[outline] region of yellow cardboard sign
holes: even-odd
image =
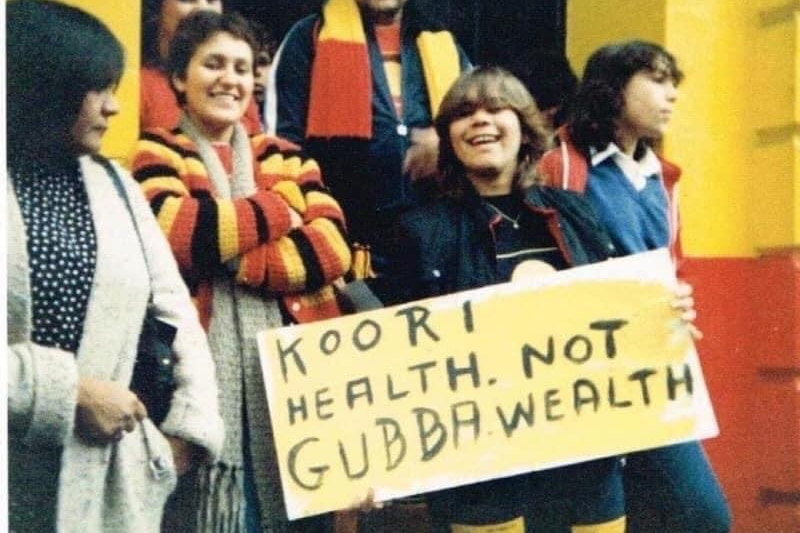
[[[264,331],[258,338],[287,510],[292,519],[350,506],[372,490],[379,501],[464,484],[716,435],[718,430],[691,337],[671,305],[675,280],[669,257],[663,250],[564,271],[535,280],[503,284],[311,324]]]

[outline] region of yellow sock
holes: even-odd
[[[523,517],[519,517],[506,522],[487,525],[473,525],[451,524],[451,533],[525,533],[525,525]]]
[[[607,522],[588,525],[576,525],[571,527],[571,533],[625,533],[626,517],[623,515],[617,519]]]

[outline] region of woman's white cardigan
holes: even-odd
[[[87,190],[97,242],[96,267],[78,355],[31,343],[31,296],[24,226],[12,185],[7,183],[8,229],[7,274],[9,461],[16,468],[22,468],[31,483],[58,475],[37,458],[62,446],[56,522],[59,532],[124,532],[139,533],[158,532],[163,504],[177,482],[169,444],[161,433],[175,435],[205,448],[212,460],[219,454],[223,443],[223,429],[217,402],[218,396],[213,363],[204,334],[169,247],[137,185],[126,172],[118,168],[140,228],[150,277],[130,215],[105,169],[87,156],[80,159]],[[117,444],[102,445],[85,442],[75,432],[74,422],[79,375],[130,383],[139,332],[152,288],[156,316],[178,327],[173,347],[177,357],[176,374],[177,388],[166,420],[158,430],[147,419]],[[46,513],[24,487],[8,486],[11,508]],[[159,455],[166,461],[167,476],[155,480],[148,462]]]

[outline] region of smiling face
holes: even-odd
[[[457,118],[449,125],[449,138],[454,154],[463,166],[467,177],[481,196],[505,194],[510,194],[518,164],[518,156],[522,139],[520,121],[516,113],[508,108],[490,108],[479,106],[466,115]]]
[[[80,111],[76,120],[69,132],[69,144],[77,155],[94,154],[99,152],[103,137],[108,127],[109,119],[120,111],[114,94],[115,86],[100,90],[90,90],[84,98]]]
[[[186,70],[185,78],[176,75],[172,78],[175,89],[183,95],[185,110],[195,123],[211,141],[229,142],[235,126],[243,116],[249,104],[254,85],[253,62],[253,51],[248,43],[225,32],[217,32],[200,45],[193,54]]]
[[[624,88],[623,95],[624,104],[620,116],[616,121],[616,137],[618,143],[624,151],[632,153],[639,139],[657,139],[661,138],[671,117],[677,94],[675,82],[665,67],[642,70],[633,75]]]

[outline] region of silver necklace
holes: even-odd
[[[521,213],[517,214],[515,218],[509,216],[501,210],[491,203],[487,201],[486,204],[501,217],[511,223],[514,229],[520,229],[519,222],[518,223]]]

